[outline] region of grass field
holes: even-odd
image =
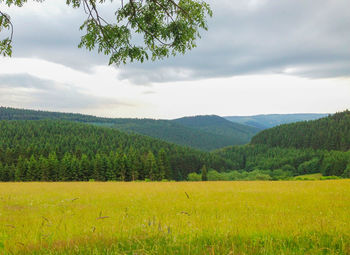
[[[350,180],[332,180],[305,182],[292,181],[270,182],[209,182],[187,183],[77,183],[0,183],[0,254],[350,254]]]

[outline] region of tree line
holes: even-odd
[[[167,179],[172,180],[185,180],[189,172],[198,171],[205,164],[217,169],[231,168],[232,162],[217,155],[199,151],[186,147],[179,146],[149,137],[135,134],[129,134],[110,128],[59,120],[39,120],[35,121],[0,121],[0,164],[2,180],[40,181],[85,180],[93,179],[102,181],[113,180],[127,181],[148,179],[153,180]]]
[[[339,151],[317,150],[310,148],[301,149],[291,148],[271,147],[267,145],[263,145],[257,144],[258,145],[235,146],[226,148],[216,151],[217,154],[224,158],[230,159],[233,164],[233,168],[231,169],[250,172],[256,170],[261,170],[284,171],[292,174],[292,176],[316,173],[321,173],[326,176],[342,176],[348,178],[350,177],[350,151]],[[271,176],[275,175],[273,172]]]
[[[33,154],[29,159],[24,158],[20,156],[16,163],[3,165],[0,161],[0,181],[87,181],[91,180],[102,181],[129,181],[144,180],[159,181],[165,179],[171,179],[172,177],[169,160],[164,150],[161,149],[157,157],[150,151],[146,154],[140,157],[132,147],[128,154],[121,152],[111,152],[108,154],[103,154],[97,153],[93,158],[89,158],[85,153],[78,157],[69,153],[65,153],[61,159],[58,158],[55,152],[51,153],[46,157],[42,155],[36,158]]]

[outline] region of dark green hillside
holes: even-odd
[[[273,147],[280,147],[307,148],[331,150],[335,150],[346,151],[350,149],[350,111],[345,111],[317,120],[300,122],[296,123],[281,125],[261,132],[254,137],[251,142],[253,144],[264,144]]]
[[[47,119],[64,120],[80,122],[115,128],[124,131],[137,133],[160,139],[180,145],[193,147],[194,148],[207,151],[233,145],[247,143],[250,139],[257,131],[256,129],[238,124],[234,124],[219,117],[213,117],[208,119],[205,127],[191,127],[183,125],[177,120],[173,121],[167,120],[139,119],[111,118],[103,118],[80,114],[39,111],[19,109],[0,107],[0,120],[34,120]]]
[[[292,176],[316,173],[320,172],[326,176],[339,176],[350,178],[350,111],[344,111],[321,119],[281,125],[273,128],[262,131],[252,138],[250,145],[229,147],[218,150],[214,153],[233,162],[234,162],[234,169],[251,172],[252,171],[269,178],[283,179],[287,176]]]
[[[255,127],[260,129],[264,129],[271,128],[278,125],[292,123],[302,121],[313,120],[322,118],[328,116],[328,114],[266,114],[266,115],[244,116],[231,116],[223,117],[226,119],[230,121],[238,123]]]
[[[165,120],[139,119],[114,119],[113,127],[124,131],[133,132],[153,137],[160,139],[180,145],[187,146],[207,151],[224,147],[237,144],[241,144],[237,140],[229,139],[225,136],[196,129],[184,126],[173,121]]]
[[[245,144],[249,142],[252,136],[260,131],[260,129],[253,127],[236,123],[231,122],[221,117],[214,115],[208,115],[204,116],[199,116],[179,118],[174,120],[175,122],[185,126],[203,131],[209,133],[222,136],[233,145]]]
[[[21,109],[6,107],[0,107],[0,120],[33,120],[52,119],[63,120],[92,123],[90,122],[103,123],[111,123],[112,119],[108,118],[104,118],[87,115],[80,114],[74,113],[68,113],[54,112],[34,110]]]
[[[94,179],[103,181],[108,180],[132,180],[148,178],[152,180],[169,179],[182,180],[186,178],[188,173],[199,170],[203,164],[219,169],[230,167],[230,163],[219,156],[206,153],[168,143],[152,138],[134,134],[127,134],[114,129],[79,123],[59,120],[39,120],[35,121],[0,121],[0,180],[6,181],[13,180],[31,181],[38,180],[63,181],[68,180],[83,180]]]

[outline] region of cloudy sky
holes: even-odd
[[[13,58],[0,57],[0,106],[83,113],[111,117],[127,117],[174,118],[184,116],[207,114],[227,115],[248,115],[274,113],[332,113],[350,108],[350,18],[347,0],[215,0],[206,1],[211,4],[214,14],[209,21],[209,32],[203,32],[197,48],[186,54],[160,61],[116,67],[107,65],[109,58],[77,48],[82,34],[78,29],[86,16],[82,9],[73,9],[65,5],[65,1],[51,0],[43,3],[28,3],[20,8],[0,6],[0,10],[5,11],[11,15],[14,26]],[[117,1],[100,6],[102,14],[109,18],[118,5]],[[6,35],[2,31],[0,39]]]

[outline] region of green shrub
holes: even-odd
[[[209,169],[208,176],[208,180],[213,181],[220,181],[225,180],[224,175],[223,173],[220,173],[213,169],[211,169],[210,171]]]
[[[202,180],[201,175],[194,172],[189,174],[188,175],[188,181],[200,181]]]

